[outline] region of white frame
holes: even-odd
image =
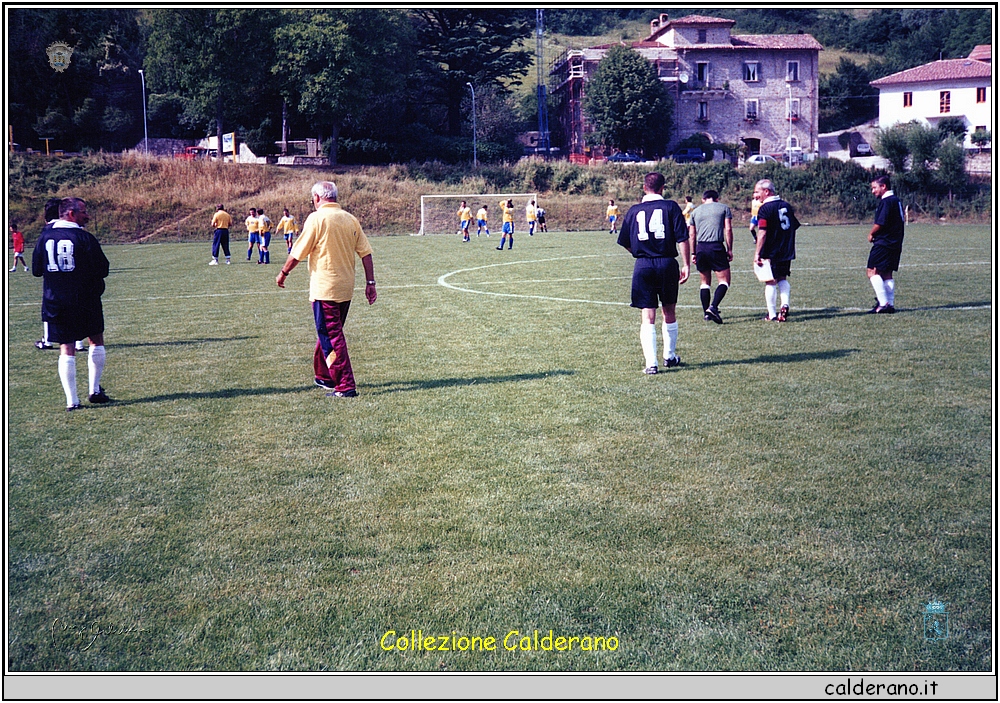
[[[759,120],[760,114],[759,98],[753,98],[751,99],[745,99],[744,116],[745,120],[753,119],[754,120]],[[749,108],[753,104],[754,108],[752,117],[751,117]]]
[[[420,230],[415,234],[410,236],[427,236],[424,231],[425,215],[425,199],[443,199],[447,198],[468,201],[493,199],[493,200],[517,198],[528,198],[534,200],[537,208],[539,204],[537,193],[496,193],[486,194],[480,193],[460,194],[433,194],[421,195],[420,208]],[[442,232],[442,234],[447,234],[447,232]]]
[[[760,61],[743,61],[743,78],[744,82],[760,82]],[[753,66],[752,72],[749,67]]]
[[[800,69],[800,62],[797,60],[790,60],[786,62],[786,82],[797,82],[801,80]],[[792,67],[794,64],[794,78],[792,75]]]

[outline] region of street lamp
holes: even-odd
[[[473,138],[474,168],[477,168],[478,164],[477,159],[477,140],[476,119],[475,96],[474,88],[470,81],[465,84],[470,88],[472,96],[472,107],[473,129]]]
[[[147,156],[149,155],[148,146],[148,136],[146,110],[146,99],[144,75],[143,69],[139,69],[138,72],[140,76],[142,83],[143,118],[144,126],[144,149]]]

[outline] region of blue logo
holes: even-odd
[[[923,618],[923,625],[924,639],[928,641],[935,641],[948,639],[949,635],[949,616],[946,610],[946,604],[940,601],[932,600],[925,607]]]

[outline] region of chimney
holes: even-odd
[[[659,17],[660,26],[667,24],[668,20],[668,13],[661,13]]]
[[[659,26],[659,20],[654,19],[650,21],[650,35],[655,34]]]

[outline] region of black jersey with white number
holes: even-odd
[[[686,241],[688,237],[686,224],[680,208],[675,201],[662,199],[653,199],[631,206],[624,218],[618,239],[618,244],[629,249],[635,258],[651,258],[664,257],[675,258],[678,254],[677,243]]]
[[[43,291],[42,314],[44,320],[52,320],[81,308],[89,308],[100,299],[105,289],[104,279],[109,274],[109,263],[95,237],[84,229],[77,227],[58,228],[47,225],[41,232],[33,253],[32,270],[34,276],[43,278]]]
[[[800,225],[790,204],[777,197],[764,202],[758,210],[758,221],[766,221],[765,239],[760,258],[775,261],[789,261],[795,259],[795,233]]]
[[[873,243],[880,246],[897,251],[901,251],[903,242],[905,218],[900,200],[894,194],[881,198],[877,207],[873,223],[879,225],[879,230],[876,234]]]

